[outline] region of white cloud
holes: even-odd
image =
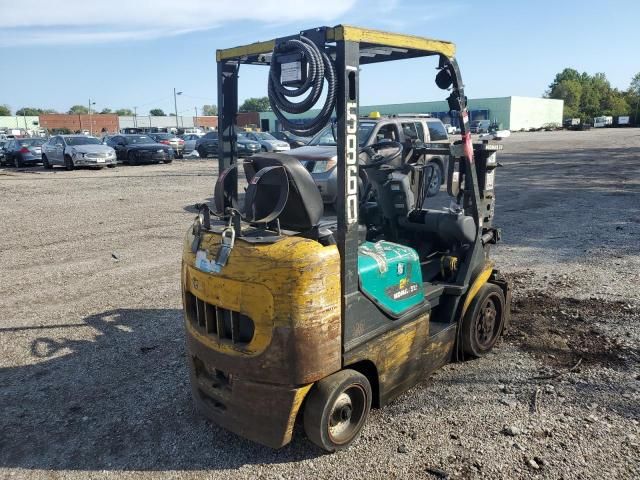
[[[357,0],[332,0],[312,1],[278,0],[113,0],[106,2],[91,0],[21,0],[17,3],[1,0],[0,7],[0,46],[44,44],[99,43],[147,39],[179,35],[195,31],[215,28],[229,22],[253,21],[271,24],[284,24],[292,22],[308,21],[329,22],[341,16],[352,8]]]

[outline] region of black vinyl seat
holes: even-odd
[[[278,153],[258,153],[245,160],[244,171],[248,183],[250,183],[256,173],[265,168],[281,166],[286,170],[289,187],[289,194],[284,207],[278,217],[281,228],[296,231],[309,236],[317,235],[319,223],[324,211],[324,206],[320,193],[311,176],[299,160],[289,155]]]

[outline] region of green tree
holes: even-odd
[[[10,116],[11,114],[11,110],[9,106],[5,104],[1,104],[3,105],[0,105],[0,116]]]
[[[83,105],[74,105],[69,109],[68,113],[71,114],[87,114],[88,112],[88,107]]]
[[[212,105],[204,104],[202,108],[202,115],[205,116],[216,116],[218,113],[217,105]]]
[[[43,114],[53,114],[58,113],[53,109],[45,109],[30,107],[24,107],[16,111],[16,115],[21,116],[37,116]]]
[[[154,108],[156,109],[151,109],[149,112],[151,116],[165,116],[165,114],[163,110],[159,108]]]
[[[112,110],[108,108],[104,108],[100,113],[101,114],[111,114],[112,112]]]
[[[130,109],[125,108],[121,108],[119,109],[118,109],[114,112],[119,116],[133,116],[134,114],[134,112]]]
[[[264,97],[254,98],[247,98],[244,102],[239,109],[240,112],[257,112],[270,111],[271,109],[268,97]]]
[[[568,118],[580,117],[580,105],[582,94],[582,85],[579,80],[573,79],[564,79],[553,86],[548,94],[548,98],[560,99],[564,100],[564,116]]]

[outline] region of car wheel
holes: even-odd
[[[111,165],[107,165],[107,168],[114,168],[117,166],[114,164],[109,164]]]
[[[165,164],[169,164],[172,163],[173,160],[171,159],[167,160],[164,161]]]
[[[354,370],[346,369],[333,374],[317,382],[312,388],[306,400],[304,410],[304,430],[310,440],[324,450],[331,452],[347,448],[359,435],[366,421],[370,410],[372,399],[372,391],[369,381],[365,376]]]
[[[22,168],[24,165],[20,156],[16,155],[14,158],[14,167],[17,168]]]
[[[262,152],[266,152],[268,151],[266,147],[262,146],[261,149]]]
[[[462,325],[462,346],[465,354],[475,357],[480,357],[486,354],[493,348],[502,332],[504,326],[505,312],[505,300],[503,291],[499,286],[491,283],[485,283],[473,299],[465,314]]]
[[[66,170],[70,171],[74,169],[75,166],[71,157],[67,155],[67,156],[64,157],[64,162]]]
[[[138,160],[137,155],[136,153],[132,151],[133,152],[129,152],[127,156],[127,163],[130,165],[136,165],[138,164]]]
[[[432,169],[425,169],[425,173],[427,181],[429,182],[427,186],[426,197],[434,197],[439,193],[442,182],[443,177],[442,168],[437,162],[429,162],[427,166],[432,166]]]
[[[46,156],[47,155],[43,155],[42,157],[43,167],[46,169],[51,169],[53,168],[51,164],[49,162]]]
[[[199,157],[203,158],[207,158],[206,152],[202,148],[198,148],[197,150],[199,155]]]

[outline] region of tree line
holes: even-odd
[[[88,105],[73,105],[67,112],[59,112],[53,109],[49,109],[30,107],[23,107],[15,111],[15,115],[20,116],[38,116],[44,114],[55,114],[59,113],[76,114],[89,114]],[[270,108],[268,97],[262,97],[258,98],[247,98],[239,108],[239,112],[251,112],[268,111]],[[108,108],[104,108],[100,111],[92,110],[92,114],[115,114],[119,116],[134,116],[134,110],[127,108],[122,108],[114,110]],[[205,116],[214,116],[218,114],[218,110],[216,105],[208,104],[204,104],[200,110],[200,115]],[[0,116],[12,116],[12,109],[6,104],[0,104]],[[163,116],[167,115],[162,108],[153,108],[148,111],[151,116]],[[168,115],[174,116],[175,112]]]
[[[633,76],[628,88],[624,90],[613,88],[603,72],[591,75],[586,72],[580,73],[576,70],[571,68],[565,68],[562,72],[558,73],[545,93],[545,98],[564,99],[564,118],[581,118],[583,122],[591,122],[596,116],[632,116],[635,124],[639,123],[640,91],[640,72]]]

